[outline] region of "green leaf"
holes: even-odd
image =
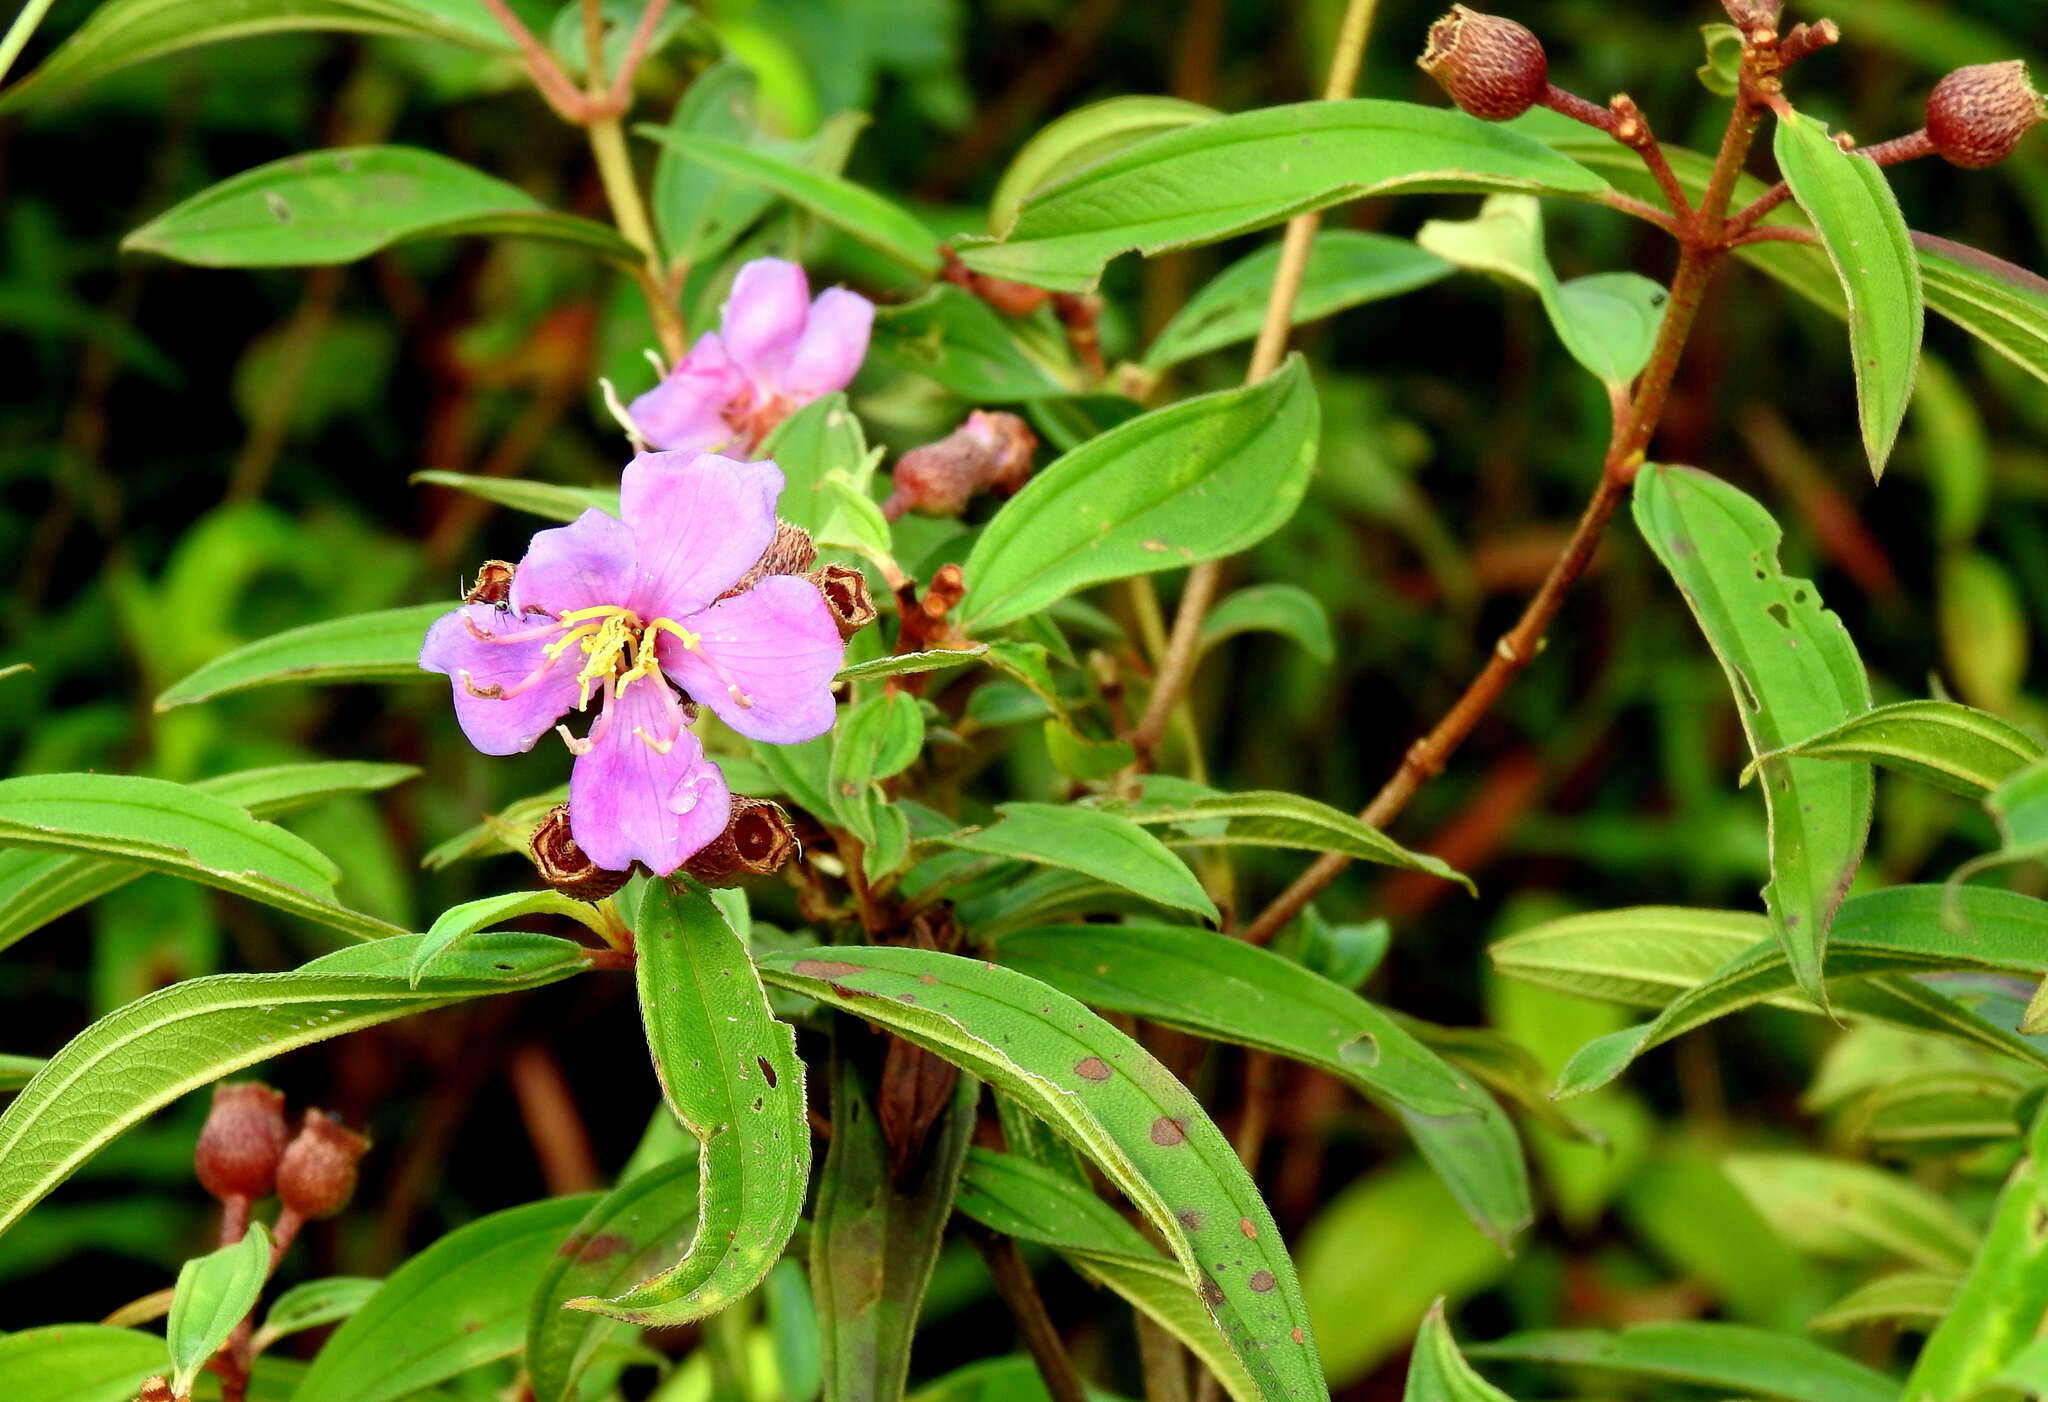
[[[32,775],[0,782],[0,845],[118,860],[209,885],[307,918],[362,940],[398,933],[395,926],[335,903],[333,884],[339,873],[329,858],[290,832],[258,819],[224,799],[164,780],[105,774]]]
[[[844,393],[836,393],[817,400],[783,421],[764,441],[759,452],[779,465],[785,474],[785,489],[776,506],[780,517],[804,528],[822,544],[846,539],[861,529],[847,518],[859,509],[846,496],[865,499],[880,452],[867,447],[859,419],[850,410]],[[889,531],[885,522],[879,527],[884,545]]]
[[[34,72],[0,94],[0,115],[74,90],[124,68],[193,47],[236,38],[295,31],[347,32],[441,39],[484,50],[506,50],[510,44],[481,5],[456,0],[230,0],[110,0],[94,9],[85,23]]]
[[[1645,466],[1634,485],[1634,512],[1639,529],[1674,578],[1725,672],[1753,755],[1764,756],[1871,709],[1868,680],[1854,645],[1838,617],[1824,608],[1813,585],[1781,574],[1777,552],[1783,532],[1755,500],[1710,476],[1687,468]],[[1861,861],[1871,816],[1874,782],[1868,766],[1790,758],[1760,761],[1769,831],[1772,878],[1762,893],[1777,934],[1808,997],[1825,1009],[1822,967],[1830,923]]]
[[[1884,766],[1947,790],[1980,800],[2027,766],[2048,757],[2048,748],[2016,727],[1990,713],[1945,700],[1914,700],[1878,707],[1752,762],[1745,779],[1765,760],[1795,757],[1836,759]]]
[[[1335,657],[1335,646],[1327,613],[1319,599],[1298,586],[1286,584],[1263,584],[1240,589],[1223,598],[1204,618],[1200,644],[1203,654],[1229,638],[1248,632],[1274,632],[1290,639],[1315,659],[1328,665]]]
[[[1514,1402],[1506,1394],[1485,1381],[1459,1351],[1444,1316],[1443,1301],[1435,1302],[1419,1331],[1411,1356],[1403,1396],[1404,1402]]]
[[[1916,247],[1927,305],[2036,377],[2048,381],[2048,279],[1968,245],[1917,232],[1910,235]]]
[[[1896,1381],[1808,1340],[1741,1325],[1690,1321],[1638,1325],[1612,1334],[1596,1330],[1521,1333],[1499,1341],[1469,1347],[1466,1352],[1473,1357],[1546,1363],[1626,1376],[1690,1383],[1726,1394],[1782,1398],[1790,1402],[1899,1402]]]
[[[2023,1130],[2017,1109],[2027,1086],[2013,1074],[1967,1070],[1927,1070],[1895,1075],[1862,1098],[1856,1120],[1856,1132],[1880,1151],[1893,1154],[1905,1152],[1958,1153],[2017,1138]]]
[[[1313,102],[1269,108],[1199,123],[1137,143],[1029,196],[999,242],[962,244],[961,261],[981,272],[1058,290],[1089,291],[1110,259],[1129,250],[1152,254],[1216,241],[1353,199],[1411,191],[1520,191],[1594,197],[1607,187],[1598,176],[1527,137],[1455,111],[1387,101],[1363,100]]]
[[[1134,809],[1126,816],[1141,826],[1183,826],[1189,831],[1171,840],[1170,846],[1235,845],[1332,852],[1379,865],[1424,872],[1463,885],[1469,893],[1476,891],[1470,881],[1436,857],[1409,851],[1356,818],[1330,806],[1299,795],[1277,791],[1258,791],[1193,798],[1184,803],[1167,803]],[[1226,824],[1219,830],[1206,826],[1220,820]]]
[[[1779,167],[1797,202],[1812,219],[1840,279],[1847,309],[1863,439],[1875,478],[1881,476],[1910,402],[1923,334],[1924,308],[1920,266],[1901,210],[1881,166],[1839,148],[1819,120],[1781,111],[1774,148]]]
[[[577,1395],[576,1383],[602,1344],[620,1328],[619,1322],[590,1312],[563,1308],[570,1299],[625,1290],[676,1251],[676,1242],[688,1240],[696,1225],[699,1198],[698,1157],[692,1150],[632,1176],[592,1205],[551,1256],[533,1288],[527,1314],[525,1367],[538,1402],[566,1402]]]
[[[1303,272],[1300,290],[1291,309],[1290,326],[1306,325],[1351,307],[1404,294],[1439,280],[1454,270],[1451,263],[1407,239],[1350,230],[1325,230],[1317,234]],[[1141,362],[1155,372],[1258,335],[1281,256],[1281,245],[1273,242],[1235,263],[1196,292],[1153,340]]]
[[[145,1331],[82,1323],[53,1325],[0,1335],[0,1394],[15,1402],[132,1402],[145,1378],[165,1372],[165,1339]]]
[[[580,487],[530,480],[433,469],[414,472],[408,479],[409,483],[438,486],[456,490],[511,509],[552,520],[573,521],[587,510],[597,509],[615,516],[619,514],[619,494],[616,488]]]
[[[142,872],[130,863],[80,855],[63,855],[17,849],[0,849],[0,950],[71,911],[136,879]],[[253,817],[270,818],[311,806],[329,798],[385,789],[419,773],[411,766],[352,761],[280,765],[238,772],[197,781],[192,788],[245,808]]]
[[[273,1303],[255,1337],[255,1349],[260,1354],[278,1339],[293,1333],[341,1321],[356,1313],[382,1287],[382,1280],[367,1277],[335,1276],[306,1281],[283,1292]]]
[[[558,244],[629,267],[640,265],[640,254],[608,225],[544,208],[526,192],[434,152],[405,147],[375,146],[317,151],[285,158],[234,176],[178,204],[123,239],[122,250],[152,252],[184,263],[217,267],[303,266],[354,262],[395,244],[427,238],[479,235],[522,237]]]
[[[1508,977],[1582,997],[1631,1006],[1660,1008],[1706,980],[1771,936],[1767,917],[1749,913],[1652,906],[1567,916],[1533,926],[1492,944],[1487,951],[1495,969]]]
[[[1114,1291],[1190,1348],[1237,1402],[1259,1402],[1262,1393],[1215,1328],[1179,1266],[1152,1246],[1140,1232],[1080,1181],[1018,1155],[977,1148],[970,1150],[958,1197],[958,1210],[982,1225],[1007,1236],[1053,1247],[1085,1278]]]
[[[41,1058],[0,1053],[0,1093],[9,1093],[21,1089],[41,1070],[45,1063]]]
[[[1188,927],[1128,924],[1041,927],[1005,934],[995,945],[1001,962],[1097,1008],[1132,1014],[1210,1038],[1278,1053],[1336,1075],[1400,1120],[1478,1226],[1504,1245],[1534,1219],[1526,1167],[1512,1124],[1486,1091],[1440,1059],[1393,1019],[1368,1001],[1279,955],[1232,938]]]
[[[846,666],[835,676],[835,683],[863,682],[894,676],[942,670],[969,664],[985,656],[989,650],[986,644],[973,644],[962,648],[930,650],[892,655]]]
[[[1647,365],[1669,297],[1663,285],[1633,273],[1600,274],[1560,284],[1545,251],[1540,201],[1530,195],[1490,195],[1474,220],[1428,222],[1415,237],[1418,245],[1455,265],[1508,278],[1535,290],[1562,344],[1580,365],[1613,390],[1623,392]]]
[[[2028,670],[2031,630],[2025,599],[2009,571],[1997,558],[1976,550],[1952,550],[1943,554],[1937,572],[1938,624],[1947,670],[1958,692],[1971,703],[1995,710],[2011,710],[2019,699]]]
[[[1911,1402],[1960,1402],[1974,1396],[2034,1340],[2044,1314],[2048,1314],[2048,1239],[2041,1227],[2048,1218],[2048,1114],[2038,1117],[2029,1134],[2026,1155],[2015,1166],[1996,1205],[1983,1247],[1957,1290],[1954,1303],[1921,1352],[1902,1395]]]
[[[108,1014],[66,1044],[0,1116],[0,1232],[120,1133],[190,1090],[294,1048],[405,1015],[472,998],[544,986],[587,968],[586,952],[573,943],[536,934],[483,935],[444,957],[440,970],[414,990],[405,976],[418,936],[398,936],[340,950],[287,973],[210,975],[157,990]]]
[[[716,171],[758,183],[924,278],[938,273],[937,238],[910,212],[863,186],[772,153],[698,132],[687,132],[641,123],[634,130],[686,158]]]
[[[1013,970],[931,951],[878,947],[779,952],[762,956],[761,972],[768,981],[876,1023],[984,1080],[1060,1130],[1093,1160],[1160,1233],[1244,1366],[1268,1397],[1320,1397],[1326,1394],[1307,1316],[1282,1239],[1253,1183],[1198,1101],[1150,1055],[1078,1002]]]
[[[916,699],[904,691],[886,691],[843,710],[835,727],[830,779],[837,793],[848,797],[871,782],[899,774],[917,760],[925,738],[924,720]]]
[[[636,922],[636,978],[649,1045],[668,1106],[701,1147],[699,1221],[693,1243],[680,1259],[616,1296],[579,1296],[567,1306],[650,1327],[687,1323],[720,1310],[756,1287],[788,1243],[805,1200],[811,1152],[801,1063],[792,1028],[774,1019],[743,942],[705,892],[657,883],[650,887]]]
[[[649,192],[649,206],[670,264],[686,268],[697,266],[721,253],[774,202],[773,192],[683,158],[674,148],[663,147]],[[696,76],[676,104],[667,126],[672,131],[746,143],[754,134],[757,80],[752,69],[740,62],[725,58]]]
[[[1818,1330],[1840,1330],[1877,1322],[1891,1322],[1922,1326],[1942,1319],[1951,1311],[1961,1278],[1951,1272],[1904,1270],[1877,1277],[1838,1300],[1811,1320],[1808,1327]]]
[[[1001,821],[987,828],[967,828],[938,840],[953,848],[1080,872],[1128,890],[1162,906],[1218,920],[1218,910],[1188,867],[1157,839],[1124,816],[1083,806],[1034,803],[1000,804]]]
[[[419,668],[419,654],[429,625],[456,606],[451,604],[416,605],[329,620],[296,628],[245,645],[208,662],[165,690],[154,703],[158,712],[247,689],[290,682],[428,681],[438,676]]]
[[[1218,117],[1214,109],[1180,99],[1147,95],[1127,95],[1085,105],[1063,114],[1038,130],[1013,158],[991,195],[988,228],[999,237],[1014,221],[1022,202],[1036,191],[1153,136]]]
[[[1910,1180],[1866,1164],[1795,1153],[1730,1154],[1723,1159],[1724,1170],[1778,1234],[1809,1255],[1861,1261],[1879,1253],[1925,1269],[1959,1272],[1968,1266],[1979,1244],[1977,1231],[1940,1197]]]
[[[942,282],[914,301],[877,308],[870,350],[876,358],[905,372],[922,375],[953,394],[978,404],[1022,401],[1072,393],[1075,386],[1058,381],[1048,369],[1026,354],[999,314],[984,301],[958,287]]]
[[[568,786],[564,784],[543,793],[518,800],[496,814],[487,815],[482,822],[436,845],[421,857],[421,867],[430,871],[441,870],[461,860],[524,848],[533,830],[552,808],[568,801]]]
[[[826,1394],[837,1402],[896,1402],[904,1393],[919,1316],[935,1268],[974,1125],[980,1086],[971,1076],[958,1076],[950,1105],[925,1138],[922,1160],[911,1163],[906,1179],[899,1184],[870,1089],[849,1058],[835,1054],[832,1072],[832,1135],[818,1189],[809,1258],[811,1288],[818,1314]],[[845,1028],[866,1038],[850,1021]]]
[[[1294,513],[1312,470],[1320,420],[1316,396],[1300,356],[1292,356],[1278,373],[1254,385],[1186,400],[1140,416],[1089,440],[1043,469],[998,512],[977,540],[963,568],[969,589],[959,609],[962,624],[979,632],[1017,620],[1089,585],[1234,554],[1273,533]]]
[[[531,1297],[573,1227],[598,1199],[595,1193],[541,1200],[491,1214],[448,1234],[395,1270],[373,1297],[337,1330],[322,1348],[293,1397],[293,1402],[385,1402],[409,1395],[488,1362],[516,1354],[522,1347]]]
[[[260,1222],[250,1222],[241,1240],[184,1263],[179,1272],[165,1330],[173,1372],[172,1392],[180,1398],[188,1395],[197,1373],[227,1341],[233,1331],[255,1306],[270,1272],[270,1235]]]
[[[548,914],[570,918],[604,939],[609,934],[604,921],[592,905],[551,890],[518,892],[466,902],[446,910],[417,942],[407,976],[415,989],[429,970],[451,946],[473,934],[524,916]]]

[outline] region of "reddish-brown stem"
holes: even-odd
[[[1551,83],[1539,100],[1542,105],[1572,119],[1611,135],[1614,131],[1617,119],[1613,111]]]
[[[667,8],[668,0],[649,0],[637,23],[618,72],[613,78],[603,104],[612,116],[622,114],[631,106],[631,88],[638,69],[644,60],[656,29]]]
[[[219,1232],[219,1245],[226,1246],[239,1242],[246,1234],[252,1203],[250,1198],[244,1195],[234,1195],[223,1200],[222,1214]]]
[[[1747,231],[1730,239],[1728,245],[1732,249],[1765,242],[1777,241],[1797,243],[1807,245],[1818,245],[1820,241],[1819,235],[1813,230],[1798,227],[1778,226],[1769,226]]]
[[[1788,67],[1824,48],[1834,45],[1842,37],[1839,27],[1833,20],[1824,18],[1815,22],[1797,24],[1786,34],[1779,47],[1778,58],[1781,67]]]
[[[593,970],[632,971],[635,963],[634,956],[630,950],[610,949],[592,949],[585,950],[585,959]]]
[[[1937,150],[1926,130],[1922,129],[1872,146],[1855,148],[1853,153],[1872,160],[1881,166],[1890,166],[1936,154]],[[1762,218],[1786,202],[1791,196],[1789,185],[1781,180],[1748,206],[1728,219],[1726,229],[1732,243],[1755,241],[1745,237]]]
[[[1614,139],[1636,151],[1647,167],[1674,215],[1682,220],[1693,216],[1692,207],[1652,131],[1648,120],[1634,100],[1624,93],[1611,99],[1610,108],[1614,121],[1609,130]]]
[[[1609,190],[1600,195],[1601,202],[1610,208],[1653,224],[1674,237],[1678,237],[1680,230],[1679,216],[1662,210],[1647,202],[1617,191]]]
[[[503,0],[482,0],[485,6],[520,50],[527,69],[541,95],[564,120],[577,125],[585,123],[591,114],[589,100],[575,85],[551,53],[531,32]]]
[[[999,1294],[1012,1313],[1026,1347],[1053,1402],[1086,1402],[1086,1390],[1049,1316],[1028,1267],[1013,1238],[978,1231],[973,1236]]]

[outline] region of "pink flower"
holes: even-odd
[[[727,450],[750,453],[774,426],[803,406],[850,383],[867,350],[875,308],[864,296],[839,288],[826,289],[813,302],[804,270],[794,262],[760,258],[741,268],[722,313],[721,331],[705,334],[656,387],[632,401],[627,412],[642,436],[656,448],[683,451]]]
[[[721,598],[759,558],[773,537],[783,474],[773,462],[743,463],[711,454],[660,452],[637,456],[623,472],[620,518],[592,509],[568,525],[536,533],[501,603],[467,603],[436,621],[427,634],[419,665],[451,677],[457,718],[470,742],[487,755],[524,752],[567,712],[599,709],[583,738],[559,728],[575,758],[570,787],[571,831],[575,841],[599,867],[622,871],[636,861],[665,876],[725,830],[731,801],[724,779],[688,726],[691,716],[677,687],[752,740],[797,743],[827,732],[836,714],[830,682],[843,661],[843,644],[829,607],[813,584],[800,576],[766,575],[741,594]]]

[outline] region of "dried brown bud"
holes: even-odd
[[[1005,316],[1018,317],[1029,315],[1044,305],[1050,294],[1046,289],[983,274],[970,269],[960,262],[949,246],[941,250],[945,260],[941,270],[941,278],[968,291]]]
[[[285,1209],[308,1221],[335,1215],[346,1206],[356,1188],[357,1164],[370,1147],[370,1141],[315,1109],[306,1111],[301,1129],[288,1146],[277,1169],[277,1191]]]
[[[175,1396],[168,1378],[162,1375],[152,1375],[144,1380],[138,1392],[135,1402],[175,1402]]]
[[[817,553],[811,537],[805,529],[788,521],[778,520],[774,537],[760,558],[721,598],[733,597],[749,589],[762,578],[771,575],[794,575],[806,573],[816,561]]]
[[[961,515],[975,493],[989,488],[1010,496],[1028,480],[1038,440],[1026,422],[1015,414],[976,410],[956,430],[945,438],[904,453],[894,472],[891,497],[884,505],[884,515],[894,520],[908,510],[931,516]]]
[[[1466,113],[1492,121],[1506,121],[1524,114],[1544,96],[1548,87],[1547,57],[1540,41],[1528,28],[1514,21],[1457,5],[1430,28],[1426,49],[1417,62]]]
[[[841,564],[829,564],[805,576],[819,589],[833,615],[843,640],[876,621],[878,614],[870,596],[865,576],[857,569]]]
[[[502,560],[487,560],[479,568],[474,585],[465,596],[464,603],[505,604],[508,600],[516,568],[513,564]]]
[[[731,813],[725,831],[684,863],[686,873],[708,886],[732,886],[745,878],[773,874],[800,850],[789,815],[775,802],[736,794],[731,797]]]
[[[283,1094],[261,1083],[219,1083],[214,1090],[210,1111],[197,1143],[194,1159],[197,1177],[209,1194],[224,1201],[232,1197],[263,1198],[272,1192],[280,1157],[286,1149],[287,1136]]]
[[[551,809],[535,829],[529,841],[529,852],[543,880],[554,890],[573,899],[594,903],[605,899],[625,885],[631,873],[598,867],[576,843],[571,832],[569,804],[560,804]]]
[[[1006,496],[1020,490],[1030,477],[1038,439],[1025,420],[1013,413],[977,411],[971,413],[962,431],[980,438],[991,450],[993,460],[986,478],[986,485]]]
[[[2025,62],[2016,60],[1960,68],[1943,77],[1931,92],[1927,103],[1926,130],[1936,150],[1948,161],[1963,168],[1978,169],[1991,166],[2009,157],[2028,132],[2048,117],[2048,100],[2033,88]]]

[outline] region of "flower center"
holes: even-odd
[[[572,649],[579,649],[584,659],[576,677],[579,687],[578,710],[587,708],[592,688],[616,677],[615,695],[621,694],[634,680],[655,674],[660,669],[655,642],[661,632],[670,632],[687,649],[697,649],[700,637],[666,616],[643,622],[632,610],[617,605],[599,605],[563,613],[558,620],[564,631],[544,649],[550,661],[557,661]]]

